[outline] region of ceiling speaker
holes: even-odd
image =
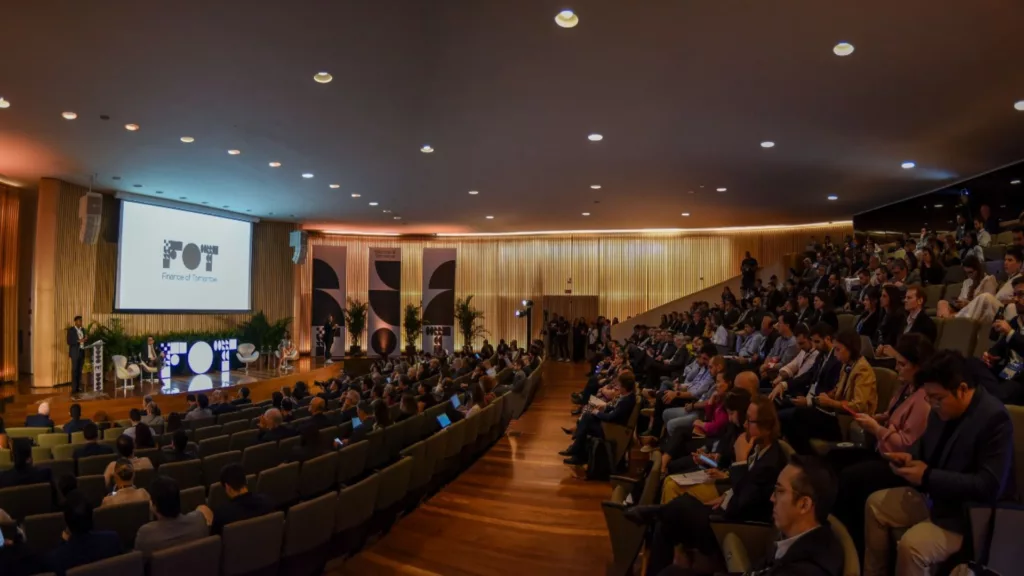
[[[290,233],[290,245],[293,249],[293,254],[292,261],[296,264],[305,264],[306,262],[308,247],[308,236],[307,232],[299,230]]]
[[[96,244],[100,233],[102,217],[102,205],[103,199],[102,194],[94,192],[88,192],[79,200],[79,211],[80,227],[79,238],[81,243],[91,245]]]

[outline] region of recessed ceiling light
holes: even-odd
[[[590,213],[588,212],[584,212],[583,211],[582,216],[590,216]]]
[[[579,24],[579,17],[571,10],[564,10],[555,15],[555,21],[557,25],[563,28],[572,28]]]
[[[271,162],[269,162],[269,166],[273,168],[277,168],[281,166],[282,165],[281,162],[273,161]]]
[[[494,219],[494,216],[492,215],[488,215],[484,217],[487,219]]]
[[[764,141],[759,145],[763,148],[771,148],[775,146],[775,142],[771,141]]]
[[[369,205],[372,206],[377,206],[380,204],[377,202],[369,202]]]
[[[178,198],[181,200],[185,200],[188,198],[184,196],[182,196]]]
[[[1021,182],[1021,180],[1017,179],[1015,180],[1013,180],[1009,183],[1012,185],[1019,185]]]
[[[690,213],[688,212],[685,212],[681,213],[681,216],[685,217],[689,217],[690,215]]]
[[[313,78],[318,83],[325,84],[331,82],[333,79],[332,75],[327,72],[320,72],[315,74]]]
[[[314,176],[314,174],[310,173],[303,173],[302,176],[302,178],[307,179],[312,179]]]
[[[125,129],[129,131],[135,131],[139,130],[139,126],[136,124],[130,123],[125,125]]]
[[[340,188],[340,184],[331,184],[328,186],[332,189],[336,189]]]
[[[1,97],[0,98],[0,109],[5,109],[10,107],[10,102]]]
[[[475,190],[471,190],[467,193],[470,195],[478,195],[479,193],[479,191]]]
[[[141,188],[144,186],[140,184],[133,184],[133,187],[140,188]]]
[[[393,219],[396,220],[400,220],[403,219],[399,216],[394,216]]]
[[[1015,102],[1014,107],[1017,111],[1024,111],[1024,100],[1020,100],[1020,101]],[[2,98],[0,98],[0,103],[1,103],[3,102]],[[6,107],[1,104],[0,104],[0,107]]]
[[[917,165],[912,161],[906,161],[901,164],[902,169],[911,169],[915,167]]]
[[[67,111],[62,113],[62,117],[65,119],[69,120],[73,120],[77,118],[77,114],[71,111]]]
[[[386,207],[385,209],[381,211],[384,212],[386,214],[391,214],[391,210],[388,210]]]
[[[847,56],[853,53],[855,49],[853,45],[847,42],[840,42],[834,46],[833,51],[837,56]]]
[[[720,187],[715,190],[718,192],[726,192],[727,190],[728,189],[724,187]]]
[[[421,153],[427,153],[425,154],[433,153],[434,149],[429,145],[425,145],[420,148]]]
[[[834,201],[838,200],[838,196],[834,195],[830,195],[826,198],[830,201]]]
[[[227,151],[229,155],[237,155],[241,154],[241,151],[236,149],[232,149]]]
[[[353,198],[358,198],[362,196],[358,193],[355,193],[351,194],[352,199]]]
[[[203,205],[207,205],[210,203],[207,201],[203,201],[202,203]]]
[[[589,135],[588,136],[588,140],[595,142],[602,141],[603,139],[603,134],[593,133]]]
[[[601,189],[601,185],[600,185],[595,184],[590,186],[591,189],[595,189],[596,190]]]
[[[934,207],[937,208],[943,208],[943,204],[935,204]]]
[[[194,137],[188,136],[184,136],[180,138],[181,142],[186,143],[191,143],[195,141]]]
[[[688,190],[688,194],[694,194],[694,191],[692,190]]]

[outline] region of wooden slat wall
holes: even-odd
[[[93,322],[107,323],[117,317],[131,334],[154,334],[172,331],[197,330],[216,330],[234,326],[248,318],[250,314],[133,314],[115,313],[113,309],[116,279],[117,251],[116,237],[119,226],[118,201],[109,196],[104,197],[103,212],[103,231],[96,245],[86,245],[79,242],[78,202],[86,189],[60,181],[57,193],[54,317],[48,334],[35,334],[36,345],[51,346],[53,350],[49,365],[34,366],[38,382],[48,382],[47,373],[55,384],[70,381],[70,366],[67,355],[64,331],[76,314],[82,314],[86,324]],[[288,234],[295,226],[288,223],[261,222],[254,225],[252,284],[253,311],[262,310],[273,320],[293,315],[295,267],[292,263]],[[51,188],[41,185],[40,190]]]
[[[18,373],[18,353],[17,344],[18,322],[18,280],[17,276],[19,251],[19,194],[17,190],[0,183],[0,381],[16,380]]]
[[[402,247],[402,307],[409,303],[419,304],[422,297],[422,250],[426,247],[454,247],[458,249],[456,296],[474,295],[474,303],[485,312],[485,325],[492,336],[526,341],[525,321],[513,317],[523,299],[533,299],[539,307],[544,295],[563,295],[571,277],[573,294],[599,296],[599,314],[624,319],[719,283],[738,273],[739,264],[748,249],[763,265],[778,260],[785,254],[802,250],[811,235],[840,237],[853,231],[848,223],[744,231],[612,234],[574,234],[512,237],[446,238],[431,240],[383,237],[310,234],[310,244],[347,246],[347,296],[367,301],[368,247]],[[311,259],[299,267],[296,336],[301,351],[308,352],[311,344],[311,265]],[[456,347],[462,346],[462,337],[456,336]],[[534,322],[535,334],[541,322]]]

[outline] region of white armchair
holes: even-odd
[[[248,374],[248,366],[259,359],[260,354],[253,343],[243,343],[238,346],[236,356],[240,362],[244,363],[245,373]]]
[[[155,364],[151,366],[144,361],[141,361],[139,365],[144,373],[149,376],[148,381],[153,382],[157,381],[159,379],[155,376],[160,370],[159,364]],[[142,380],[144,382],[148,380],[144,377]]]
[[[299,355],[297,349],[293,349],[290,354],[283,354],[282,348],[275,351],[275,355],[279,362],[279,370],[284,372],[292,370],[294,368],[289,365],[289,361],[294,361],[298,359]]]
[[[121,355],[116,355],[112,357],[115,369],[115,376],[124,383],[123,390],[133,389],[135,384],[128,384],[134,381],[134,379],[140,376],[141,372],[137,364],[132,364],[129,365],[125,356]]]

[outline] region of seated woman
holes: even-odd
[[[764,396],[752,401],[747,410],[746,434],[740,434],[734,445],[735,461],[727,470],[712,469],[707,472],[709,476],[718,480],[728,479],[729,489],[717,498],[704,502],[690,494],[685,494],[666,504],[651,506],[635,506],[626,513],[626,518],[638,524],[654,524],[654,529],[646,576],[655,576],[672,563],[675,545],[679,545],[709,557],[719,555],[719,547],[711,526],[711,517],[719,515],[728,521],[749,521],[770,522],[772,518],[772,495],[779,472],[785,467],[788,459],[779,442],[779,425],[773,403]]]
[[[419,405],[414,395],[410,393],[407,393],[402,395],[400,402],[400,410],[399,415],[396,419],[396,423],[406,420],[416,415],[420,412]]]
[[[471,399],[467,404],[459,408],[464,411],[467,418],[480,412],[486,405],[485,392],[482,384],[479,382],[471,387]]]
[[[875,449],[858,451],[855,457],[845,454],[846,450],[842,450],[835,456],[830,452],[830,460],[847,464],[839,476],[839,495],[834,512],[847,528],[856,543],[863,543],[864,501],[875,491],[903,485],[903,481],[889,470],[889,463],[880,456],[887,452],[907,452],[925,430],[931,408],[923,389],[915,377],[921,365],[935,354],[934,345],[925,337],[916,333],[910,333],[901,337],[895,349],[890,355],[896,357],[898,376],[902,386],[893,396],[885,412],[873,415],[857,414],[856,421],[870,439],[875,438]],[[851,460],[858,457],[862,460],[851,465]]]
[[[877,406],[877,389],[874,371],[861,353],[861,338],[852,329],[838,333],[833,342],[835,356],[841,362],[840,377],[833,391],[812,397],[810,405],[797,407],[786,423],[785,435],[796,452],[802,454],[812,453],[811,438],[817,438],[828,441],[839,441],[843,438],[837,414],[852,412],[874,414]]]
[[[862,300],[863,304],[863,311],[857,319],[855,326],[858,335],[863,336],[867,336],[873,345],[877,345],[879,324],[882,315],[881,304],[881,292],[876,288],[872,287],[867,289]]]
[[[833,308],[832,298],[823,290],[816,293],[813,298],[813,303],[814,311],[809,325],[813,325],[818,323],[823,322],[831,326],[834,330],[838,330],[838,318]]]
[[[677,474],[694,471],[704,467],[697,456],[702,454],[714,460],[723,468],[730,467],[734,460],[733,445],[740,434],[744,432],[747,408],[752,400],[749,391],[731,387],[722,400],[721,405],[727,415],[726,425],[716,434],[709,434],[703,439],[695,439],[686,434],[680,434],[664,442],[660,470],[663,475]],[[665,489],[671,481],[666,481]]]
[[[894,346],[906,326],[906,315],[903,305],[903,298],[898,288],[890,284],[882,286],[880,294],[880,303],[882,314],[879,321],[877,336],[871,341],[876,347],[876,356],[880,356],[882,352],[882,347],[886,345]]]
[[[999,311],[1005,307],[1004,314],[1008,319],[1017,315],[1012,281],[1020,276],[1024,255],[1024,250],[1018,246],[1011,246],[1006,249],[1003,259],[1003,271],[1008,279],[996,290],[997,280],[991,275],[984,275],[985,271],[974,271],[965,282],[957,301],[952,306],[947,302],[938,302],[938,313],[939,317],[952,317],[956,308],[955,316],[970,318],[985,324],[991,323]],[[968,289],[968,281],[973,287],[977,281],[983,290],[971,294]],[[968,261],[964,262],[964,269],[968,271]],[[985,276],[981,281],[976,280],[979,275]],[[982,259],[980,266],[985,267]]]
[[[931,248],[926,247],[921,249],[921,253],[919,267],[922,284],[926,286],[942,284],[945,276],[945,270],[942,265],[937,259]]]
[[[278,353],[280,361],[279,370],[286,371],[291,369],[288,363],[290,359],[292,359],[297,356],[297,349],[290,337],[290,333],[286,330],[278,347]]]

